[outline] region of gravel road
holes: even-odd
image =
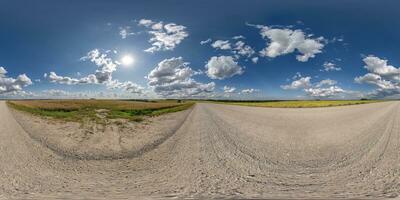
[[[285,109],[275,108],[262,108],[198,103],[175,133],[154,149],[134,158],[107,160],[84,160],[62,157],[30,137],[15,119],[4,102],[0,102],[0,198],[47,199],[51,198],[92,199],[195,198],[367,198],[373,199],[400,196],[400,102],[389,102],[326,108]]]

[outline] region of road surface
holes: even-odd
[[[223,197],[240,198],[358,198],[398,197],[400,191],[400,102],[375,103],[362,105],[324,108],[293,109],[263,108],[200,103],[196,105],[180,128],[170,137],[156,148],[135,158],[112,160],[81,160],[62,157],[38,142],[31,139],[14,118],[4,102],[0,102],[0,198],[44,198],[107,199],[148,197],[153,198],[219,198]]]

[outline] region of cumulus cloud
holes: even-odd
[[[268,57],[273,58],[283,55],[292,53],[296,52],[300,53],[296,57],[297,60],[301,62],[307,62],[310,58],[314,58],[316,54],[321,53],[324,46],[325,46],[323,37],[314,38],[310,35],[308,35],[299,29],[294,30],[287,28],[273,28],[268,26],[258,25],[250,25],[260,29],[260,33],[262,37],[268,41],[267,45],[264,49],[260,51],[260,56]]]
[[[186,31],[186,27],[182,25],[178,25],[174,23],[169,23],[165,24],[161,21],[159,22],[155,22],[151,20],[145,19],[140,19],[138,24],[145,27],[149,29],[148,32],[152,37],[149,40],[152,46],[144,51],[152,53],[158,51],[173,50],[178,45],[187,37],[189,36],[188,32]]]
[[[98,67],[94,74],[90,74],[84,77],[80,78],[74,78],[66,76],[62,76],[58,75],[54,72],[50,72],[49,75],[45,74],[44,77],[49,79],[51,83],[52,82],[56,83],[72,85],[79,84],[100,84],[105,83],[111,81],[113,72],[116,71],[118,64],[108,57],[107,53],[100,53],[99,49],[95,49],[87,53],[88,54],[80,59],[83,61],[89,61],[93,63]]]
[[[292,78],[295,79],[291,84],[281,86],[282,89],[289,90],[295,90],[302,89],[308,96],[312,97],[321,98],[325,98],[332,97],[343,94],[350,94],[351,92],[352,91],[347,91],[336,85],[337,81],[329,79],[325,79],[315,83],[311,83],[311,77],[307,76],[308,77],[302,77],[300,73],[296,73],[296,75]]]
[[[391,81],[383,79],[380,75],[375,74],[371,73],[368,73],[363,76],[357,77],[355,79],[356,84],[357,83],[365,83],[377,86],[378,87],[385,90],[388,89],[397,89],[399,88],[398,84],[395,83]]]
[[[91,74],[85,77],[79,79],[66,76],[60,76],[58,75],[54,72],[50,72],[49,74],[46,73],[44,74],[44,78],[48,78],[49,81],[55,83],[71,85],[82,84],[93,84],[98,83],[97,80],[96,76],[93,74]]]
[[[365,64],[364,68],[370,72],[362,76],[357,77],[354,79],[356,83],[360,83],[360,84],[364,83],[376,86],[377,88],[368,95],[379,98],[388,96],[393,95],[400,94],[400,68],[394,67],[396,66],[389,65],[387,60],[376,57],[376,56],[371,55],[364,58],[363,60]]]
[[[129,81],[125,82],[120,82],[117,80],[113,80],[112,75],[117,69],[119,63],[110,58],[106,51],[105,53],[101,53],[97,48],[89,52],[83,57],[79,60],[85,61],[89,61],[95,64],[97,68],[94,74],[90,74],[86,76],[79,78],[74,78],[66,76],[62,76],[58,75],[54,72],[50,72],[49,74],[45,73],[44,76],[46,78],[51,82],[55,83],[71,85],[84,84],[103,84],[112,89],[123,89],[129,92],[134,93],[142,93],[144,88],[136,84]]]
[[[296,90],[298,89],[307,88],[311,86],[310,79],[311,81],[311,77],[307,76],[308,77],[301,77],[297,80],[294,80],[291,84],[287,85],[282,85],[281,88],[285,90]]]
[[[328,86],[330,87],[320,88],[319,87],[313,88],[306,88],[305,91],[309,96],[314,97],[321,97],[319,98],[325,97],[329,97],[336,96],[336,95],[344,93],[346,91],[341,88],[337,86]]]
[[[147,76],[148,84],[153,90],[157,94],[163,96],[183,97],[205,95],[212,92],[215,87],[215,82],[205,83],[201,83],[196,81],[192,77],[199,73],[189,68],[189,63],[185,62],[182,57],[173,57],[173,58],[162,60]]]
[[[80,59],[83,61],[87,61],[88,60],[95,64],[98,68],[94,74],[96,78],[97,83],[103,83],[111,80],[112,78],[112,74],[117,68],[118,63],[113,61],[106,53],[100,53],[99,49],[95,49],[91,51],[88,54]]]
[[[145,88],[137,84],[130,81],[121,82],[117,80],[110,81],[107,85],[109,89],[122,89],[130,93],[141,95],[145,93]]]
[[[365,68],[370,72],[381,76],[386,78],[390,80],[400,80],[400,68],[397,68],[391,65],[388,65],[387,62],[389,61],[382,59],[381,59],[375,56],[368,56],[363,59],[363,60],[366,65],[363,67]]]
[[[7,77],[7,71],[4,67],[0,67],[0,94],[6,94],[13,93],[22,92],[23,88],[27,86],[32,85],[32,81],[31,80],[26,74],[22,74],[18,76],[15,78]]]
[[[232,56],[222,56],[216,57],[218,56],[212,56],[208,62],[205,67],[207,70],[207,75],[212,79],[223,79],[231,77],[235,75],[240,75],[244,73],[244,71],[242,67],[238,64]]]
[[[338,71],[343,70],[339,67],[336,67],[338,66],[334,63],[330,62],[324,62],[323,65],[324,68],[323,71]]]
[[[227,40],[217,40],[211,44],[212,47],[217,49],[226,50],[230,50],[232,48],[230,42]]]
[[[234,93],[236,90],[236,88],[234,87],[224,86],[223,89],[224,93]]]
[[[332,86],[337,84],[337,81],[329,79],[325,79],[323,80],[322,80],[316,84],[316,87],[328,86]]]

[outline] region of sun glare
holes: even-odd
[[[132,65],[134,62],[134,58],[130,55],[126,55],[122,57],[121,62],[123,65],[128,66]]]

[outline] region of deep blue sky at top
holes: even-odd
[[[91,63],[78,60],[92,49],[118,49],[118,51],[133,54],[136,60],[135,66],[131,68],[120,68],[113,76],[124,81],[132,81],[146,86],[144,77],[163,59],[181,56],[195,69],[202,69],[211,56],[226,54],[207,45],[200,46],[199,42],[208,38],[217,39],[227,39],[236,35],[244,35],[248,43],[258,51],[265,47],[265,42],[259,34],[259,30],[245,25],[246,22],[254,24],[287,26],[291,25],[317,37],[322,36],[327,39],[342,37],[345,42],[327,44],[322,53],[306,62],[298,62],[293,53],[273,58],[261,58],[257,65],[250,62],[239,62],[246,67],[243,75],[223,80],[216,80],[217,90],[226,85],[242,88],[254,88],[262,90],[266,96],[277,97],[292,97],[298,95],[299,91],[284,91],[279,86],[288,83],[286,79],[291,77],[297,72],[311,76],[316,80],[328,78],[337,80],[341,87],[351,90],[369,91],[372,87],[354,83],[354,77],[367,73],[363,67],[362,56],[372,54],[379,57],[388,59],[391,65],[400,66],[400,11],[400,1],[340,0],[269,1],[255,0],[230,1],[214,0],[191,1],[177,0],[145,0],[141,1],[127,0],[0,0],[0,66],[5,67],[12,78],[24,72],[33,79],[43,79],[43,74],[54,70],[61,75],[75,76],[77,71],[83,74],[91,73],[96,67]],[[150,46],[148,34],[123,39],[118,35],[119,27],[129,25],[135,28],[133,20],[144,18],[157,21],[172,22],[186,26],[190,36],[172,51],[162,51],[151,54],[142,51]],[[28,91],[38,91],[46,89],[62,89],[74,91],[101,90],[102,86],[81,85],[69,86],[56,84],[43,80],[27,88]],[[344,70],[335,72],[321,72],[322,64],[337,58],[342,60],[335,63]],[[207,76],[200,76],[195,78],[204,82],[211,81]]]

